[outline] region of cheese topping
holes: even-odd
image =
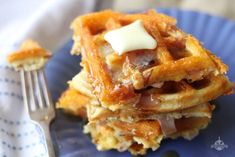
[[[110,31],[105,34],[104,38],[107,42],[111,44],[112,47],[118,55],[121,55],[129,51],[137,50],[142,49],[155,49],[157,45],[157,41],[150,35],[148,33],[145,29],[141,20],[136,20],[136,21],[128,25],[115,30]]]

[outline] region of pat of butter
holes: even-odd
[[[148,33],[145,29],[141,20],[136,20],[136,21],[128,25],[115,30],[110,31],[105,34],[104,38],[107,42],[111,44],[112,48],[120,55],[121,55],[129,51],[143,49],[155,49],[157,45],[157,41],[150,35]]]

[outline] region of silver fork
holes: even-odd
[[[29,71],[26,71],[22,69],[20,72],[21,76],[22,90],[23,94],[24,104],[31,120],[40,125],[43,130],[45,137],[47,145],[47,149],[49,156],[50,157],[55,157],[55,153],[50,133],[50,123],[55,116],[55,111],[53,103],[52,103],[47,84],[45,76],[44,70],[42,67],[41,69]]]

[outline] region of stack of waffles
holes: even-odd
[[[191,139],[197,135],[199,131],[207,126],[211,119],[214,106],[208,102],[214,99],[221,95],[232,93],[232,84],[224,74],[228,69],[226,65],[217,57],[203,47],[197,39],[176,27],[176,20],[166,15],[150,10],[144,13],[136,14],[124,14],[107,10],[101,12],[84,15],[77,18],[72,24],[72,28],[74,31],[74,42],[72,54],[81,55],[82,59],[81,65],[83,69],[69,83],[69,87],[62,95],[57,104],[57,107],[62,108],[66,111],[84,118],[88,119],[88,123],[84,127],[84,133],[91,133],[92,141],[96,145],[98,150],[104,150],[115,149],[119,151],[124,151],[128,150],[134,155],[145,154],[147,149],[155,150],[160,146],[160,142],[166,138],[170,138],[183,137],[187,139]],[[141,20],[146,30],[158,43],[156,48],[151,50],[147,49],[135,50],[119,55],[104,38],[105,34],[110,31],[124,27],[132,23],[137,20]]]

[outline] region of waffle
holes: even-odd
[[[208,75],[208,76],[201,80],[190,82],[184,80],[177,82],[171,81],[166,82],[159,88],[155,88],[151,87],[150,89],[146,89],[142,91],[138,91],[136,92],[139,96],[135,103],[130,105],[122,104],[115,104],[108,106],[114,108],[118,108],[117,110],[125,109],[126,110],[135,110],[132,112],[136,112],[136,110],[140,110],[147,113],[147,111],[155,113],[167,112],[171,112],[195,106],[199,104],[203,104],[216,98],[221,95],[225,94],[229,94],[232,90],[233,86],[225,76],[221,75],[216,76],[212,75]],[[70,80],[70,86],[75,89],[79,91],[90,98],[96,106],[100,104],[97,99],[97,98],[92,92],[92,87],[89,83],[87,78],[88,74],[83,69],[78,75],[77,74],[71,82]]]
[[[183,117],[183,116],[187,117],[191,116],[200,117],[206,117],[211,118],[211,114],[208,114],[215,108],[207,103],[199,105],[189,108],[172,112],[163,113],[149,112],[137,110],[125,110],[111,111],[107,109],[103,108],[99,106],[92,105],[88,103],[86,107],[88,116],[90,122],[98,122],[118,120],[125,122],[131,123],[136,122],[142,120],[156,120],[163,116],[173,119],[178,119]]]
[[[11,53],[7,58],[8,62],[17,70],[18,70],[21,68],[28,70],[38,69],[42,67],[47,61],[51,56],[51,53],[46,50],[39,45],[39,44],[34,41],[30,40],[27,40],[23,42],[19,50]]]
[[[168,117],[178,119],[183,117],[188,117],[192,116],[197,117],[206,117],[211,118],[211,111],[215,108],[207,103],[184,109],[185,110],[178,110],[171,112],[164,113],[160,113],[152,111],[144,111],[136,109],[128,110],[122,110],[112,111],[102,107],[99,103],[94,104],[95,101],[91,98],[79,92],[71,87],[70,87],[62,94],[58,102],[57,103],[57,108],[61,108],[65,110],[67,112],[71,114],[85,118],[89,118],[90,123],[91,122],[98,121],[100,122],[105,121],[110,121],[118,119],[122,121],[131,123],[132,122],[136,122],[140,120],[145,120],[150,119],[155,120],[164,115]]]
[[[228,81],[226,77],[221,75],[217,76],[210,75],[201,80],[190,83],[186,81],[174,82],[168,82],[164,84],[162,88],[158,89],[154,88],[143,92],[139,102],[136,104],[136,108],[144,110],[153,110],[157,112],[168,112],[176,110],[183,109],[207,102],[213,100],[218,97],[224,94],[230,94],[233,89],[232,83]],[[150,103],[146,103],[146,101],[149,102]]]
[[[161,142],[163,138],[176,138],[181,136],[187,139],[191,139],[197,135],[200,129],[202,129],[206,127],[210,121],[210,119],[205,117],[192,117],[190,118],[183,118],[176,120],[176,124],[177,132],[166,137],[162,134],[160,124],[156,121],[149,120],[136,122],[137,123],[128,123],[124,122],[116,121],[106,124],[100,125],[96,123],[89,123],[85,128],[85,132],[91,134],[93,143],[97,144],[96,145],[98,150],[102,151],[111,149],[115,149],[121,152],[127,150],[129,150],[132,154],[137,155],[144,155],[148,149],[156,150],[160,146],[160,142]]]
[[[175,26],[176,20],[168,16],[157,13],[152,10],[142,14],[121,14],[110,10],[84,15],[75,19],[71,26],[74,31],[74,39],[75,43],[73,49],[73,53],[82,53],[82,64],[88,73],[91,84],[95,88],[94,92],[103,106],[114,110],[119,108],[118,105],[123,105],[132,104],[139,100],[139,94],[135,93],[135,90],[140,90],[150,86],[155,86],[168,81],[176,81],[187,80],[192,82],[201,79],[205,76],[212,74],[216,76],[223,74],[227,71],[227,66],[205,49],[202,46],[197,39],[190,35],[185,33]],[[158,44],[157,48],[153,50],[140,50],[132,51],[123,55],[118,56],[111,47],[104,39],[104,34],[109,31],[126,25],[131,23],[138,19],[143,21],[145,29],[153,38],[157,40]],[[117,104],[114,108],[109,105]]]
[[[138,110],[133,111],[125,110],[115,111],[111,111],[102,107],[97,104],[89,104],[89,102],[94,102],[94,100],[87,100],[88,96],[84,95],[79,92],[71,93],[61,95],[64,100],[71,100],[66,102],[68,106],[59,106],[65,108],[66,110],[75,109],[73,113],[80,114],[80,110],[84,111],[84,107],[86,107],[88,116],[89,122],[85,128],[85,133],[90,133],[92,137],[92,141],[97,145],[97,150],[103,150],[116,149],[122,151],[129,150],[133,154],[145,154],[147,149],[152,148],[150,149],[156,150],[160,145],[161,140],[168,137],[171,138],[183,137],[187,139],[191,139],[198,134],[200,129],[205,128],[208,124],[210,120],[213,106],[206,104],[198,105],[194,107],[179,111],[172,112],[170,113],[160,114],[145,112]],[[162,133],[160,124],[159,124],[158,120],[162,115],[167,117],[174,118],[177,130],[178,131],[166,136]],[[82,91],[86,93],[90,93],[81,86],[79,86]],[[65,94],[71,90],[75,90],[70,87]],[[73,107],[77,104],[77,108]],[[72,107],[68,107],[70,103]],[[135,134],[133,134],[133,130],[135,130]],[[75,98],[78,101],[74,102]],[[84,74],[82,70],[81,74]],[[74,84],[71,81],[70,84]],[[92,112],[91,110],[97,110]]]
[[[136,112],[131,112],[123,110],[120,112],[114,111],[114,112],[96,105],[91,105],[87,99],[88,97],[76,91],[70,87],[62,96],[57,104],[61,104],[59,107],[65,108],[65,110],[76,115],[82,116],[83,118],[87,117],[83,114],[86,107],[87,111],[87,115],[90,122],[84,128],[85,133],[90,133],[92,137],[92,141],[96,144],[98,150],[102,150],[117,149],[118,151],[122,151],[129,150],[133,155],[141,154],[145,154],[147,149],[152,148],[150,149],[156,150],[160,145],[161,140],[164,138],[172,138],[183,137],[187,139],[191,139],[196,136],[199,132],[199,130],[205,128],[208,124],[211,118],[211,114],[214,107],[208,104],[197,105],[197,106],[183,110],[169,113],[161,114],[155,115],[157,114],[144,113],[137,110]],[[164,134],[158,120],[161,117],[166,117],[175,119],[175,123],[176,131],[172,133],[168,134]],[[96,116],[92,115],[90,111],[90,107],[98,109],[99,113],[95,112]],[[131,120],[129,117],[131,114]],[[148,117],[144,116],[148,114]]]
[[[90,98],[81,93],[76,90],[72,88],[68,88],[65,92],[64,91],[60,98],[56,104],[57,108],[60,108],[65,109],[66,112],[70,114],[84,118],[88,117],[87,116],[86,108],[86,104],[88,104]]]
[[[94,144],[96,144],[98,150],[106,150],[115,149],[122,152],[128,150],[134,155],[145,154],[148,149],[156,150],[160,146],[160,142],[166,138],[172,138],[183,137],[190,140],[198,134],[200,129],[205,128],[209,123],[211,119],[214,106],[208,102],[224,94],[231,94],[233,91],[233,85],[225,75],[228,68],[221,60],[212,53],[204,48],[200,42],[193,36],[184,32],[176,27],[176,20],[166,15],[150,10],[141,14],[124,14],[107,10],[81,16],[74,20],[71,26],[74,31],[74,44],[71,53],[77,55],[82,54],[82,59],[81,64],[83,68],[72,80],[68,82],[69,86],[57,103],[57,107],[61,108],[68,112],[88,120],[88,122],[84,127],[84,133],[90,133]],[[126,26],[136,21],[140,24],[143,22],[144,30],[141,25],[142,34],[146,29],[149,39],[154,37],[153,44],[158,46],[153,49],[146,49],[134,50],[130,47],[126,48],[133,51],[126,52],[115,52],[113,44],[106,41],[107,33],[111,31]],[[150,45],[145,44],[146,48]]]

